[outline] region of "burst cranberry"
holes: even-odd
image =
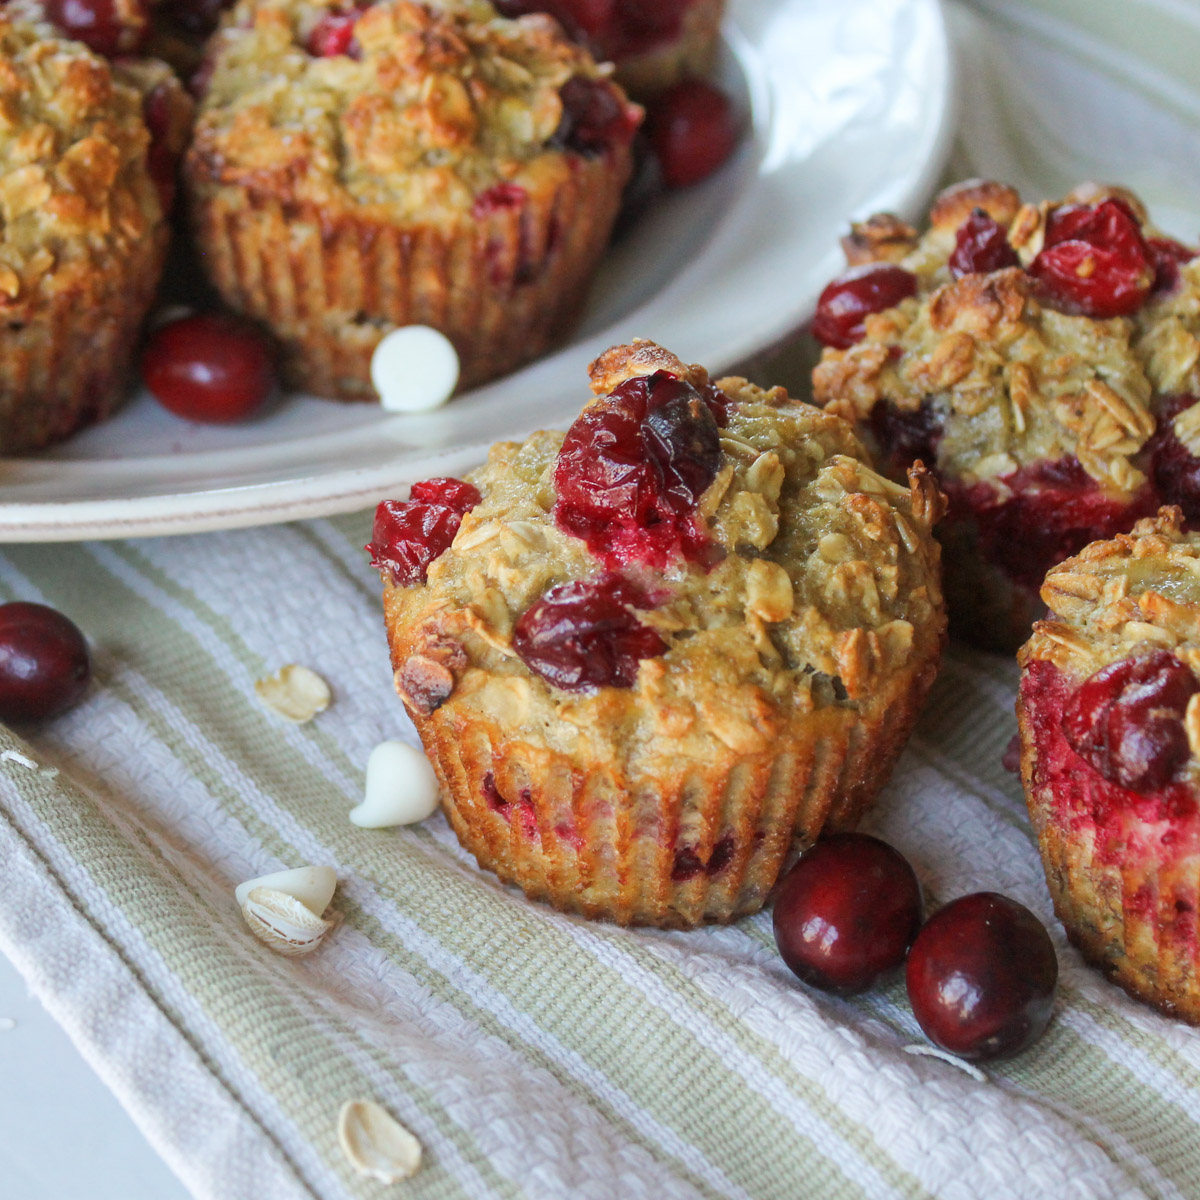
[[[1065,312],[1103,319],[1136,313],[1149,295],[1155,276],[1149,251],[1137,221],[1126,204],[1112,198],[1096,206],[1067,206],[1053,211],[1048,219],[1043,248],[1030,266],[1029,272],[1039,280],[1046,301]]]
[[[774,903],[773,924],[776,943],[786,964],[802,981],[823,989],[845,993],[862,991],[902,964],[921,923],[923,905],[919,881],[906,859],[888,844],[864,834],[840,834],[819,841],[786,874]]]
[[[630,609],[650,607],[650,602],[637,587],[617,576],[607,575],[597,579],[568,583],[552,588],[518,620],[513,637],[513,648],[529,669],[564,691],[578,691],[599,687],[632,687],[641,660],[665,654],[667,646],[656,632],[642,624]]]
[[[147,169],[156,188],[164,214],[169,214],[174,201],[176,182],[176,157],[169,144],[171,117],[169,86],[160,84],[147,95],[143,102],[143,117],[150,136],[150,143],[147,154]]]
[[[982,1060],[1016,1055],[1043,1034],[1052,1014],[1058,971],[1054,947],[1043,925],[1027,908],[1004,896],[985,892],[962,897],[937,912],[919,932],[907,959],[907,990],[915,1017],[927,1036],[939,1047],[963,1058]]]
[[[60,714],[76,704],[86,692],[91,675],[90,661],[86,641],[77,627],[56,610],[37,603],[16,602],[0,605],[0,720],[17,723],[44,720]]]
[[[878,402],[872,409],[869,420],[871,430],[880,451],[899,475],[919,459],[929,467],[936,463],[937,452],[944,430],[944,419],[929,400],[925,400],[918,409],[911,411],[902,410],[885,401]]]
[[[308,53],[315,57],[327,57],[346,56],[357,59],[361,56],[361,49],[354,37],[354,31],[358,21],[366,10],[362,7],[356,7],[343,12],[332,12],[322,16],[310,33],[306,46]]]
[[[272,349],[266,338],[251,324],[232,316],[221,314],[199,314],[168,323],[153,332],[142,355],[143,382],[166,409],[186,419],[209,423],[224,423],[245,420],[262,406],[276,386]]]
[[[626,380],[611,394],[590,405],[568,431],[556,462],[555,481],[558,497],[554,514],[561,530],[586,541],[589,550],[609,567],[638,560],[661,567],[678,554],[699,560],[708,546],[707,534],[694,513],[701,497],[717,475],[721,453],[718,427],[711,408],[694,388],[666,372]]]
[[[128,0],[127,11],[122,13],[117,10],[116,0],[46,0],[45,11],[47,18],[67,36],[83,43],[96,52],[107,57],[136,53],[141,49],[149,30],[149,17],[142,0]]]
[[[561,121],[551,143],[589,157],[601,154],[615,145],[631,141],[640,121],[640,110],[624,103],[612,85],[605,80],[574,76],[564,84],[560,91],[563,109]]]
[[[1160,238],[1147,238],[1146,242],[1154,272],[1154,282],[1152,290],[1156,295],[1172,291],[1178,286],[1180,278],[1180,266],[1193,260],[1197,255],[1196,251],[1172,239]]]
[[[673,86],[656,101],[651,111],[647,127],[650,142],[660,163],[664,182],[670,187],[685,187],[699,182],[711,175],[727,161],[736,147],[739,133],[738,124],[731,101],[721,90],[703,81],[687,80]]]
[[[847,349],[863,338],[866,317],[898,305],[905,299],[917,293],[917,277],[912,273],[892,264],[869,263],[852,268],[829,284],[821,294],[812,326],[813,335],[825,345],[839,349]]]
[[[1189,700],[1200,688],[1192,671],[1171,653],[1162,650],[1112,663],[1088,678],[1066,702],[1062,719],[1063,732],[1072,748],[1110,783],[1144,794],[1162,789],[1191,755],[1182,719]]]
[[[480,220],[494,213],[504,211],[519,211],[527,202],[528,194],[525,188],[511,183],[498,183],[478,195],[472,209],[472,215],[476,220]]]
[[[1178,395],[1167,398],[1160,412],[1157,430],[1149,446],[1154,479],[1164,503],[1178,505],[1189,523],[1200,522],[1200,461],[1178,438],[1174,429],[1174,418],[1187,409],[1200,402],[1200,397],[1192,395]]]
[[[598,39],[609,33],[616,8],[616,0],[496,0],[496,8],[502,15],[512,18],[536,12],[546,13],[555,18],[570,36],[579,40]]]
[[[464,481],[450,478],[439,478],[413,484],[408,502],[384,501],[377,508],[373,528],[372,542],[365,547],[371,555],[371,565],[381,571],[388,570],[397,586],[407,586],[425,581],[429,565],[450,547],[465,515],[481,501],[481,495],[474,486]]]
[[[950,274],[957,279],[969,274],[992,272],[1020,266],[1019,256],[1009,243],[1006,228],[981,209],[975,209],[957,232],[955,249],[949,260]]]

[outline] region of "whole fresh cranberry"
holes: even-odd
[[[149,32],[149,15],[143,0],[126,0],[125,11],[119,12],[115,0],[45,0],[45,16],[67,36],[83,43],[98,54],[108,57],[137,53],[142,47]]]
[[[661,165],[663,179],[668,187],[680,188],[695,184],[710,176],[726,162],[736,148],[739,135],[738,123],[730,98],[718,88],[700,80],[685,80],[675,85],[656,100],[650,111],[647,128],[651,145]]]
[[[513,648],[529,669],[555,686],[571,692],[600,687],[631,687],[636,679],[640,660],[661,656],[668,646],[656,632],[641,623],[631,610],[651,608],[651,602],[639,588],[618,576],[606,574],[595,579],[566,583],[552,588],[518,619],[513,636]]]
[[[1108,781],[1138,793],[1156,792],[1166,785],[1191,754],[1182,719],[1190,698],[1200,690],[1200,684],[1187,666],[1167,650],[1161,650],[1120,660],[1103,668],[1084,681],[1064,705],[1062,729],[1072,748]]]
[[[923,907],[920,885],[910,863],[892,847],[869,835],[850,833],[823,838],[799,860],[783,879],[775,902],[773,916],[774,939],[786,964],[802,981],[826,990],[847,993],[862,991],[902,964],[921,923]]]
[[[1157,430],[1149,445],[1154,480],[1164,503],[1178,505],[1189,523],[1200,522],[1200,461],[1177,436],[1174,430],[1174,419],[1182,412],[1200,402],[1200,396],[1184,394],[1168,397],[1163,403],[1158,418]]]
[[[397,586],[407,586],[425,581],[429,565],[450,547],[465,515],[481,501],[481,494],[471,483],[451,478],[438,478],[413,484],[408,502],[384,501],[376,509],[372,540],[365,548],[371,555],[371,565],[381,571],[388,571]]]
[[[1152,292],[1156,294],[1162,294],[1175,290],[1180,280],[1180,266],[1194,259],[1198,252],[1172,239],[1162,238],[1147,238],[1146,242],[1154,272],[1154,281]]]
[[[624,103],[617,91],[607,80],[574,76],[559,89],[563,110],[559,126],[551,141],[551,145],[567,149],[588,157],[599,155],[616,145],[630,143],[641,119],[640,110]]]
[[[563,531],[585,540],[589,550],[610,568],[633,560],[663,567],[675,555],[699,559],[708,545],[707,534],[694,514],[701,497],[716,477],[721,457],[719,429],[709,402],[695,388],[665,371],[629,379],[585,409],[567,433],[555,464],[556,522]]]
[[[361,58],[361,49],[354,36],[355,27],[367,7],[355,7],[344,11],[328,13],[321,17],[310,33],[306,46],[309,54],[315,57],[328,57],[345,56],[356,59]]]
[[[812,333],[823,345],[839,349],[847,349],[860,341],[865,334],[865,320],[867,316],[887,310],[917,293],[917,279],[914,274],[893,264],[881,263],[868,263],[854,267],[830,283],[821,294],[812,326]]]
[[[12,723],[41,721],[58,715],[75,705],[85,695],[91,676],[91,667],[87,644],[80,630],[68,619],[54,609],[37,603],[16,602],[0,605],[0,720]]]
[[[142,354],[142,372],[145,385],[166,409],[186,419],[208,423],[223,423],[241,421],[256,413],[273,391],[276,381],[271,344],[253,324],[227,314],[198,314],[167,323],[153,332]]]
[[[1058,968],[1054,947],[1043,925],[1027,908],[1000,894],[985,892],[962,897],[937,912],[922,928],[910,950],[907,965],[907,991],[915,1017],[926,1035],[941,1048],[966,1059],[984,1060],[1015,1055],[1029,1046],[1043,1033],[1052,1015]]]
[[[1045,300],[1064,312],[1103,319],[1136,313],[1148,296],[1155,280],[1155,271],[1137,219],[1125,203],[1111,198],[1095,206],[1064,206],[1053,211],[1048,218],[1043,249],[1028,268],[1031,275],[1038,279]]]
[[[948,262],[951,275],[957,279],[969,274],[992,272],[1020,266],[1019,257],[1008,241],[1006,228],[990,216],[985,210],[976,208],[957,231],[955,248]]]

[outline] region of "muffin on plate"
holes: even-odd
[[[196,134],[185,163],[195,235],[213,281],[231,308],[269,325],[283,346],[291,383],[342,400],[374,398],[368,367],[377,342],[394,327],[424,323],[445,332],[459,352],[464,387],[496,377],[543,353],[573,326],[612,227],[631,165],[631,141],[642,116],[583,49],[568,40],[554,21],[541,15],[507,21],[481,0],[443,7],[400,0],[349,9],[336,0],[241,0],[213,39]]]
[[[51,25],[17,18],[0,9],[0,107],[4,128],[0,138],[0,454],[11,455],[42,447],[111,412],[123,398],[140,327],[157,285],[168,237],[162,179],[156,179],[154,143],[143,114],[146,100],[133,73],[58,35]],[[166,132],[174,131],[174,88],[161,79]]]
[[[1200,1024],[1200,593],[1200,535],[1182,532],[1179,509],[1169,508],[1137,524],[1132,533],[1092,544],[1048,574],[1042,595],[1051,612],[1019,653],[1023,671],[1018,706],[1025,791],[1058,915],[1085,957],[1135,996],[1171,1014]]]
[[[824,291],[812,330],[826,346],[813,378],[817,403],[857,423],[894,475],[919,458],[930,465],[950,502],[940,531],[952,628],[981,646],[1009,652],[1029,633],[1044,572],[1091,541],[1124,531],[1158,507],[1158,492],[1147,474],[1150,441],[1155,431],[1155,392],[1144,361],[1142,322],[1158,287],[1155,244],[1133,197],[1117,189],[1087,188],[1056,204],[1023,205],[1014,189],[989,181],[968,181],[938,196],[924,237],[894,217],[881,216],[856,227],[845,243],[852,269]]]
[[[638,100],[649,101],[683,79],[709,75],[714,65],[725,0],[610,0],[512,0],[495,0],[496,6],[505,15],[513,16],[540,11],[554,16],[571,36],[589,46],[598,60],[614,62],[618,81]]]
[[[436,480],[414,486],[409,502],[380,505],[371,550],[385,581],[385,607],[396,685],[443,783],[445,808],[458,837],[486,869],[560,908],[619,922],[674,926],[729,920],[760,908],[793,847],[808,845],[824,829],[850,829],[889,775],[937,668],[945,631],[933,526],[942,500],[927,472],[914,468],[904,488],[875,474],[846,422],[735,377],[716,382],[649,341],[606,351],[589,369],[595,397],[567,433],[537,432],[523,444],[501,443],[466,481]]]

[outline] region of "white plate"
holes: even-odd
[[[938,0],[732,0],[726,28],[726,83],[741,91],[754,131],[736,159],[710,182],[660,202],[613,248],[598,280],[586,320],[572,345],[497,383],[466,394],[431,416],[389,416],[373,405],[343,406],[297,395],[255,423],[229,428],[197,426],[171,417],[144,394],[109,421],[38,457],[0,461],[0,541],[45,541],[158,535],[262,524],[363,509],[419,478],[463,470],[480,460],[491,442],[569,423],[587,397],[585,365],[605,347],[633,336],[653,337],[683,357],[719,371],[780,340],[809,318],[820,288],[842,263],[836,244],[849,219],[883,209],[912,213],[932,187],[948,147],[952,113],[950,60]]]

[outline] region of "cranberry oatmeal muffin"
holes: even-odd
[[[917,468],[904,488],[875,474],[847,423],[738,378],[717,381],[648,341],[611,349],[589,368],[594,398],[567,433],[537,432],[523,444],[501,443],[466,481],[437,480],[414,486],[410,501],[380,505],[371,550],[385,581],[385,611],[397,687],[442,781],[446,811],[459,838],[485,868],[559,908],[619,922],[683,927],[735,918],[760,908],[790,852],[827,829],[850,829],[886,780],[937,669],[945,628],[933,526],[942,500],[927,472]]]
[[[1092,544],[1048,574],[1042,594],[1051,612],[1019,653],[1023,672],[1018,706],[1025,791],[1058,915],[1086,958],[1135,996],[1171,1014],[1200,1024],[1200,535],[1182,531],[1179,509],[1169,508],[1137,524],[1132,533]]]
[[[544,15],[506,21],[481,0],[441,8],[402,0],[349,9],[338,0],[241,0],[213,39],[196,134],[185,165],[196,238],[213,280],[232,309],[268,324],[284,346],[291,383],[342,400],[374,398],[368,366],[379,339],[398,326],[426,323],[446,333],[460,354],[464,387],[503,374],[542,353],[570,329],[582,305],[591,276],[608,240],[631,165],[631,141],[642,116],[590,57]]]
[[[919,457],[932,466],[949,501],[949,516],[940,529],[952,627],[990,649],[1011,650],[1024,638],[1040,608],[1036,594],[1047,569],[1097,539],[1127,530],[1156,509],[1160,498],[1152,465],[1155,412],[1161,407],[1164,372],[1147,369],[1154,322],[1191,268],[1180,262],[1189,252],[1150,229],[1139,201],[1124,190],[1087,185],[1057,203],[1023,204],[1013,188],[977,179],[945,191],[934,203],[929,231],[922,236],[895,217],[880,216],[855,227],[844,244],[852,269],[825,290],[813,329],[827,347],[813,377],[817,403],[856,422],[894,474]]]
[[[139,330],[159,278],[168,235],[164,206],[171,186],[156,147],[179,145],[186,134],[186,98],[161,64],[112,64],[78,42],[58,37],[53,26],[0,9],[0,312],[0,454],[15,454],[41,447],[112,411],[124,396]],[[146,124],[151,107],[161,112],[162,130],[156,142]]]
[[[571,36],[590,47],[599,61],[613,61],[617,70],[616,78],[636,99],[649,101],[683,79],[709,75],[714,64],[726,0],[597,0],[494,0],[498,11],[510,16],[543,11],[556,18]]]

